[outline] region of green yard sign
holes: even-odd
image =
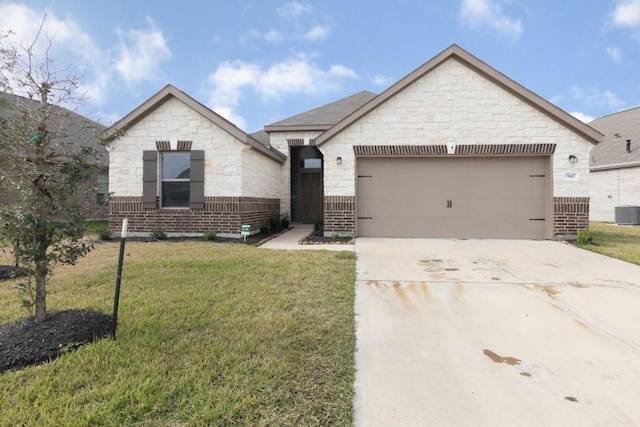
[[[252,227],[248,224],[243,224],[241,227],[241,234],[246,241],[246,237],[250,235],[250,227]]]

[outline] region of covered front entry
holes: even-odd
[[[358,157],[357,165],[357,235],[365,237],[447,237],[470,238],[520,238],[543,239],[553,233],[548,229],[553,221],[551,210],[552,202],[550,156],[454,157],[438,156],[434,157],[402,158]]]
[[[300,146],[291,148],[291,192],[292,220],[297,222],[312,223],[323,219],[323,157],[320,151],[314,146]]]

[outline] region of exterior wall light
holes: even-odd
[[[338,156],[336,160],[338,165],[341,165],[342,163],[342,157]]]
[[[574,155],[570,155],[569,158],[569,162],[572,164],[576,164],[578,162],[578,158]]]

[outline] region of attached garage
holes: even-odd
[[[544,239],[546,235],[546,225],[552,221],[548,214],[552,201],[549,167],[550,156],[458,157],[442,157],[395,158],[372,158],[362,157],[357,159],[357,234],[364,237],[448,237],[471,238],[523,238]]]
[[[601,140],[601,134],[455,45],[434,57],[314,139],[314,143],[323,154],[324,231],[326,235],[355,233],[360,237],[419,237],[531,239],[574,238],[578,230],[589,228],[589,161],[591,148]]]

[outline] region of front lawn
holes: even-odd
[[[0,425],[82,426],[91,425],[142,425],[165,426],[204,425],[351,425],[354,369],[354,254],[350,252],[304,251],[269,251],[243,245],[196,242],[129,242],[126,249],[117,340],[105,339],[66,354],[47,364],[0,374]],[[49,311],[88,308],[111,314],[118,246],[117,242],[100,245],[77,265],[58,268],[49,289]],[[0,282],[0,325],[11,322],[26,315],[16,296],[13,281]],[[0,262],[11,260],[0,254]]]
[[[605,223],[591,223],[589,230],[593,244],[579,246],[585,249],[605,255],[640,265],[640,227],[636,226],[619,226],[615,224]]]

